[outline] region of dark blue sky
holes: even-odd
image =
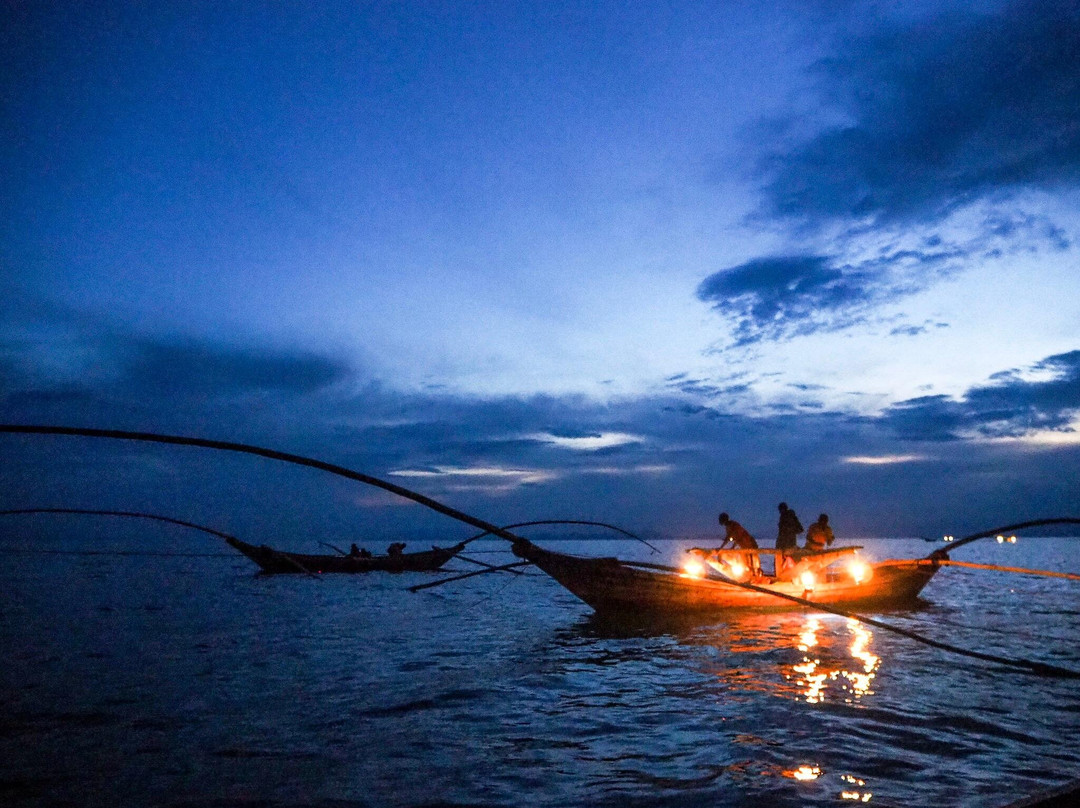
[[[170,432],[258,443],[351,466],[414,488],[494,522],[556,517],[604,520],[666,535],[710,532],[721,508],[770,539],[776,502],[785,499],[807,518],[827,509],[842,535],[936,534],[1080,511],[1080,192],[1080,3],[863,3],[820,0],[785,10],[768,3],[251,4],[7,4],[3,10],[0,420]],[[0,506],[143,507],[233,530],[240,536],[409,531],[441,524],[377,493],[244,459],[201,459],[177,450],[93,445],[74,439],[1,437]]]

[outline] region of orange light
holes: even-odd
[[[704,565],[699,561],[695,559],[691,559],[684,564],[684,573],[688,576],[694,578],[702,578],[705,573]]]
[[[872,566],[860,560],[853,560],[848,564],[848,569],[855,583],[858,584],[870,580],[873,574]]]
[[[822,773],[820,767],[816,766],[803,765],[798,768],[793,770],[785,771],[784,775],[800,781],[816,780]]]
[[[732,577],[737,580],[741,579],[746,571],[746,567],[738,561],[733,560],[728,562],[728,566],[730,570]]]
[[[799,577],[800,584],[802,585],[805,590],[812,590],[816,583],[816,577],[812,572],[807,570],[802,573]]]

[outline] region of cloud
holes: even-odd
[[[713,274],[703,280],[697,290],[697,298],[736,322],[733,344],[738,348],[768,337],[796,336],[811,333],[824,327],[825,320],[842,312],[857,311],[866,300],[870,290],[870,279],[857,270],[846,274],[830,264],[827,258],[815,255],[791,255],[755,259]],[[834,318],[831,327],[840,327]]]
[[[897,300],[926,286],[930,279],[949,271],[952,249],[934,248],[925,249],[897,249],[862,260],[846,262],[820,255],[808,254],[758,258],[714,273],[701,281],[696,293],[699,300],[711,304],[714,310],[734,324],[729,346],[739,348],[765,340],[782,340],[845,328],[867,322],[873,307]],[[676,383],[685,387],[698,383],[683,379]]]
[[[940,441],[958,440],[963,437],[1014,438],[1049,431],[1069,431],[1080,408],[1080,349],[1048,357],[1023,371],[1013,370],[995,374],[988,384],[972,387],[963,397],[929,396],[899,402],[886,410],[881,419],[895,432],[906,439]],[[1054,441],[1042,440],[1047,445],[1056,445]]]
[[[943,322],[927,320],[919,325],[914,325],[908,324],[894,327],[889,333],[890,336],[917,336],[926,333],[932,329],[949,328],[948,324]]]
[[[851,464],[864,465],[889,465],[901,463],[909,463],[924,460],[926,456],[915,454],[886,454],[888,455],[858,456],[850,456],[842,458],[843,462]]]
[[[434,480],[442,483],[443,490],[456,491],[480,491],[490,493],[505,493],[520,486],[535,485],[550,482],[558,478],[559,474],[550,470],[493,467],[455,467],[442,466],[429,469],[401,469],[390,471],[388,475],[406,478]]]
[[[1075,68],[1080,47],[1080,5],[1073,0],[1036,0],[1010,3],[998,12],[947,13],[903,27],[893,26],[869,36],[850,36],[836,55],[819,63],[818,72],[834,123],[808,139],[777,150],[765,161],[770,178],[765,189],[768,210],[775,215],[825,219],[905,219],[935,217],[980,198],[1025,188],[1052,189],[1076,185],[1080,177],[1080,130],[1075,121],[1080,106],[1080,72]]]
[[[344,362],[312,352],[243,347],[184,339],[143,339],[127,343],[119,352],[121,383],[134,389],[158,391],[164,393],[228,396],[249,393],[307,394],[331,386],[349,377],[351,371]]]
[[[527,436],[529,439],[571,450],[592,452],[644,441],[641,436],[620,432],[602,432],[593,434],[568,436],[548,433],[537,433]]]

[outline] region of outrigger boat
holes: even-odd
[[[584,558],[543,549],[523,539],[513,544],[514,553],[542,570],[599,613],[650,613],[677,614],[750,610],[790,610],[819,604],[847,608],[903,606],[913,601],[948,557],[942,553],[927,559],[890,560],[869,564],[855,557],[858,547],[842,547],[819,552],[800,550],[787,553],[795,564],[781,567],[779,575],[754,574],[759,556],[773,554],[779,563],[783,554],[774,550],[690,550],[691,557],[685,568],[607,558]]]
[[[253,545],[232,537],[226,537],[227,543],[256,563],[263,573],[272,574],[289,573],[364,573],[376,571],[394,572],[437,571],[464,548],[465,541],[449,548],[434,547],[427,551],[370,556],[351,554],[325,555],[292,553],[276,550],[265,545]]]

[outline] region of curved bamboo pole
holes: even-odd
[[[0,510],[0,515],[60,514],[99,515],[104,516],[127,517],[140,518],[159,521],[197,530],[224,539],[235,539],[231,535],[199,524],[160,515],[141,512],[110,510],[67,508],[25,508],[17,509]]]
[[[60,514],[98,515],[107,516],[140,518],[159,521],[198,530],[227,540],[236,538],[228,534],[198,524],[156,514],[142,512],[90,509],[62,508],[28,508],[19,509],[0,510],[0,515],[17,515],[51,513]],[[314,578],[320,578],[290,557],[271,549],[274,554],[281,557],[307,575]]]
[[[0,433],[73,436],[138,441],[171,445],[180,445],[244,453],[321,470],[379,488],[417,503],[457,520],[473,526],[511,542],[529,542],[498,526],[465,513],[419,493],[387,481],[337,465],[299,455],[287,453],[247,444],[155,433],[46,425],[22,425],[0,424]]]

